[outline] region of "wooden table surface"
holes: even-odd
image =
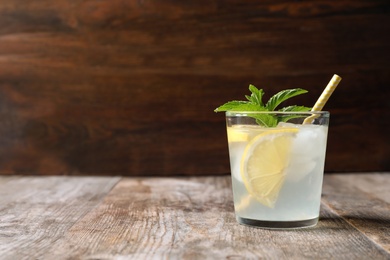
[[[0,176],[0,259],[235,259],[250,258],[273,259],[390,259],[390,173],[334,174],[325,176],[319,225],[313,228],[279,231],[247,227],[237,223],[234,217],[230,176],[193,177],[89,177],[51,176],[42,177],[22,176]]]

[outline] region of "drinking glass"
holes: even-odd
[[[329,111],[307,112],[252,112],[226,112],[226,120],[231,173],[235,212],[237,221],[242,224],[266,228],[280,229],[297,228],[314,226],[318,223],[324,168],[329,118]]]

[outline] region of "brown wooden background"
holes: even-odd
[[[223,114],[214,114],[213,109],[225,101],[243,98],[249,83],[266,89],[267,97],[282,89],[299,87],[308,89],[310,93],[293,101],[311,107],[335,72],[344,78],[325,109],[332,112],[326,166],[326,171],[390,171],[389,127],[390,43],[390,5],[388,0],[293,1],[209,0],[140,0],[136,1],[114,0],[107,1],[89,0],[43,0],[39,1],[1,0],[0,5],[0,174],[118,174],[131,175],[224,174],[229,172],[227,146]]]

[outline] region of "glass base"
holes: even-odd
[[[241,224],[249,226],[262,228],[271,229],[287,229],[306,228],[315,226],[318,222],[318,218],[308,219],[309,220],[293,221],[266,221],[251,219],[244,218],[237,216],[236,217],[237,221]]]

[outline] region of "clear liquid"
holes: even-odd
[[[247,136],[247,140],[229,140],[229,149],[231,168],[234,203],[236,214],[239,218],[267,221],[300,221],[318,218],[319,214],[325,156],[327,133],[327,127],[316,125],[294,125],[300,130],[294,138],[290,153],[289,162],[285,171],[285,180],[273,209],[262,204],[249,194],[243,182],[241,174],[241,161],[245,148],[249,142],[259,134],[267,129],[251,126],[237,126],[228,127],[228,132],[235,134]]]

